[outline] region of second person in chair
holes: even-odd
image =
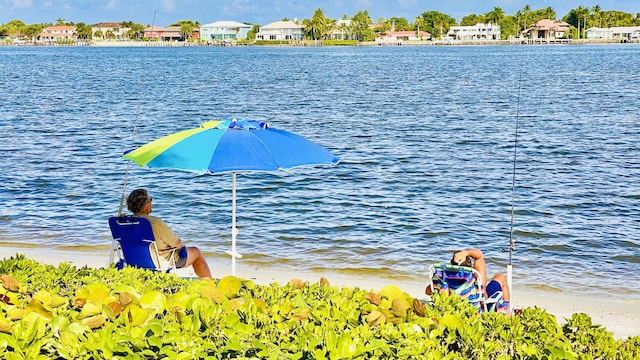
[[[162,219],[149,215],[152,211],[152,200],[146,189],[136,189],[131,192],[127,199],[127,208],[136,216],[145,218],[150,221],[158,249],[160,253],[167,250],[179,248],[180,250],[176,252],[177,256],[176,261],[176,267],[181,268],[193,266],[194,271],[199,278],[204,279],[211,278],[211,273],[205,258],[197,247],[189,246],[184,246],[180,238]]]

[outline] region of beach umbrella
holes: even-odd
[[[236,259],[243,257],[237,252],[236,245],[237,230],[236,225],[236,173],[243,171],[273,171],[307,165],[336,164],[341,160],[323,147],[296,134],[270,127],[268,123],[254,120],[231,119],[205,122],[198,128],[181,131],[158,139],[125,153],[123,157],[133,161],[139,165],[151,168],[172,168],[212,174],[232,172],[232,212],[231,235],[232,239],[231,250],[227,252],[232,258],[232,274],[235,275]]]

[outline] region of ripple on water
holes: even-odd
[[[140,99],[140,75],[147,49],[0,48],[0,88],[3,170],[0,176],[0,243],[100,251],[112,243],[105,219],[118,211],[126,163],[121,157],[123,150],[215,118],[238,117],[265,119],[275,127],[291,130],[324,145],[344,160],[336,167],[300,168],[278,173],[245,173],[238,175],[238,250],[247,264],[277,264],[290,269],[314,269],[383,277],[407,277],[423,283],[428,262],[447,261],[454,250],[470,246],[483,248],[492,273],[506,264],[513,200],[514,278],[516,286],[533,286],[607,293],[607,285],[636,300],[640,281],[620,269],[636,269],[640,258],[640,193],[640,149],[637,145],[637,75],[623,68],[640,68],[640,48],[619,46],[585,47],[491,47],[297,48],[152,49],[145,85]],[[230,245],[231,175],[198,175],[172,170],[152,170],[131,166],[127,190],[144,186],[154,194],[154,213],[164,218],[188,243],[199,246],[207,256],[223,257]],[[515,119],[519,125],[515,188],[512,194]],[[519,67],[522,56],[540,59]],[[573,280],[576,270],[587,274],[577,282]]]

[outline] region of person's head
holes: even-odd
[[[132,191],[129,195],[127,199],[127,208],[133,213],[140,213],[143,209],[147,203],[152,201],[152,199],[149,195],[146,189],[137,189]]]
[[[464,261],[463,261],[459,263],[455,261],[455,257],[451,259],[451,264],[454,265],[469,267],[473,267],[473,259],[471,256],[467,256]]]

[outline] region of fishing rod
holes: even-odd
[[[142,97],[144,89],[147,67],[149,60],[151,44],[150,43],[151,38],[149,38],[146,57],[143,66],[143,71],[141,77],[141,83],[136,112],[134,120],[131,142],[131,146],[133,149],[137,127],[137,123],[139,118],[141,106]],[[118,216],[122,216],[124,215],[123,211],[125,194],[126,190],[129,172],[131,164],[131,160],[128,160],[126,166],[122,189],[118,211]],[[114,246],[110,252],[109,262],[106,266],[110,266],[114,261],[114,256],[117,250]],[[152,24],[152,30],[155,25],[156,11],[154,13]]]
[[[504,249],[503,252],[509,251],[509,258],[507,268],[507,282],[511,297],[513,300],[512,283],[513,253],[515,250],[514,225],[515,201],[515,186],[516,180],[517,158],[518,139],[519,121],[520,104],[522,84],[522,73],[524,54],[521,59],[518,86],[517,104],[516,115],[515,134],[513,156],[512,188],[511,201],[511,212],[509,236],[510,240],[508,249]]]
[[[137,123],[139,118],[142,98],[144,90],[146,75],[147,68],[149,61],[150,52],[151,46],[151,37],[149,37],[148,40],[147,52],[144,64],[143,65],[143,72],[141,76],[141,82],[137,105],[136,114],[134,119],[132,135],[131,140],[131,148],[133,148],[134,144],[137,127]],[[125,195],[128,178],[129,171],[131,163],[131,159],[127,161],[122,191],[118,212],[118,216],[123,216],[124,199]],[[153,29],[155,25],[156,11],[154,11],[153,19],[151,28]]]

